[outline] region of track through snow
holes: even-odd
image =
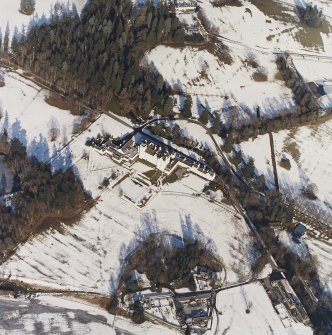
[[[53,230],[44,235],[33,238],[18,249],[15,255],[0,267],[0,272],[5,279],[10,274],[12,279],[22,279],[26,282],[58,288],[109,293],[116,284],[121,269],[122,263],[128,254],[136,247],[140,240],[151,234],[159,231],[182,236],[196,236],[204,241],[222,260],[226,267],[228,283],[236,283],[241,278],[251,277],[250,262],[252,242],[249,231],[244,221],[235,217],[232,208],[230,211],[201,197],[192,197],[192,189],[180,184],[175,183],[158,193],[143,210],[130,205],[125,200],[120,198],[110,190],[103,192],[96,206],[90,212],[86,213],[79,223],[71,227],[63,227],[63,233]],[[168,192],[177,192],[180,186],[181,196],[170,196]]]

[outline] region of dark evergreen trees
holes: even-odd
[[[220,121],[221,123],[220,117],[216,112],[213,122],[213,124],[211,129],[214,134],[218,134],[220,126]]]
[[[185,100],[184,105],[181,111],[181,115],[186,118],[190,118],[192,115],[191,108],[192,110],[192,99],[190,95],[188,94],[185,96]]]
[[[255,167],[254,162],[254,160],[251,156],[248,161],[245,165],[242,170],[244,177],[249,180],[253,178],[254,174]]]
[[[307,4],[305,8],[306,9],[301,9],[300,12],[301,18],[304,23],[310,27],[318,27],[321,25],[322,21],[322,15],[323,17],[322,10],[317,9],[317,5],[313,6],[312,4]]]
[[[3,46],[3,50],[6,54],[8,52],[9,48],[9,33],[10,33],[9,29],[9,25],[7,22],[7,24],[4,36]]]
[[[159,43],[166,41],[177,40],[181,39],[182,29],[174,13],[170,13],[166,3],[160,1],[156,6],[150,1],[138,8],[129,0],[102,0],[89,2],[80,17],[75,13],[64,8],[61,13],[54,11],[49,24],[31,27],[26,37],[21,53],[16,59],[19,64],[32,70],[53,84],[64,89],[68,94],[73,94],[82,99],[91,106],[115,111],[122,114],[132,113],[138,116],[147,116],[154,107],[158,113],[170,114],[170,88],[159,74],[150,70],[149,64],[141,64],[145,53]]]
[[[204,110],[200,116],[199,120],[204,124],[207,124],[208,123],[209,115],[209,111],[207,107],[205,107]]]
[[[49,215],[61,216],[61,213],[71,214],[75,215],[82,210],[84,204],[87,199],[82,183],[71,170],[53,172],[49,164],[39,162],[36,158],[27,156],[26,149],[19,140],[14,138],[9,143],[5,144],[6,136],[1,136],[0,141],[1,149],[6,144],[8,148],[6,150],[5,163],[12,171],[14,175],[13,182],[13,190],[14,194],[11,198],[11,211],[2,203],[0,203],[0,264],[4,259],[5,254],[32,233],[41,220]],[[4,193],[6,189],[6,181],[3,175],[0,182],[0,192]]]

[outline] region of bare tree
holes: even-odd
[[[28,15],[32,15],[34,13],[35,9],[35,0],[21,0],[20,4],[20,8],[19,11],[23,14]]]
[[[60,130],[59,129],[57,120],[55,118],[51,118],[51,120],[49,122],[49,133],[48,131],[50,141],[56,141],[60,134]]]

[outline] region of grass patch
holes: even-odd
[[[279,2],[272,0],[251,0],[251,3],[254,5],[267,16],[285,22],[293,22],[294,20],[294,15],[291,14],[294,13],[293,7],[285,5]]]
[[[169,183],[173,183],[177,181],[178,180],[178,176],[173,172],[173,173],[163,179],[163,184]]]
[[[300,151],[296,142],[293,140],[289,138],[287,139],[286,139],[284,143],[283,150],[289,153],[296,162],[297,163],[299,164],[300,159],[301,155]]]
[[[295,39],[296,39],[301,43],[303,47],[307,48],[311,48],[320,49],[324,48],[324,43],[321,34],[328,34],[332,32],[332,28],[329,22],[325,20],[324,19],[321,26],[319,27],[309,27],[302,23],[299,24],[299,28],[295,35]]]
[[[223,197],[221,200],[221,202],[229,206],[232,206],[233,205],[231,200],[227,197]]]
[[[215,7],[222,7],[226,6],[241,7],[242,5],[242,4],[240,0],[215,0],[210,3]]]
[[[254,81],[259,82],[263,82],[267,81],[267,75],[265,73],[255,72],[252,76]]]
[[[284,81],[280,71],[278,69],[274,76],[274,78],[275,80]]]
[[[281,167],[287,170],[290,170],[291,168],[291,164],[289,160],[290,159],[284,158],[282,158],[279,164]]]
[[[68,110],[74,115],[78,115],[79,113],[77,106],[75,102],[69,99],[62,97],[62,96],[55,93],[51,93],[48,97],[45,97],[45,102],[51,106],[64,110]]]
[[[143,173],[151,182],[153,184],[160,178],[161,174],[162,174],[160,170],[156,169],[152,170],[150,170]]]

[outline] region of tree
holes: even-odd
[[[134,309],[132,316],[132,321],[137,324],[140,324],[144,322],[145,320],[144,314],[144,310],[139,301],[136,300],[133,307]]]
[[[5,83],[4,74],[0,69],[0,87],[6,86],[5,85]],[[1,120],[3,116],[3,112],[1,104],[0,106],[0,120]]]
[[[265,184],[265,177],[262,173],[261,175],[257,177],[256,182],[256,186],[257,190],[262,191],[263,191]]]
[[[317,185],[313,183],[311,183],[307,185],[307,186],[304,190],[304,194],[306,195],[308,199],[312,200],[316,200],[317,199],[317,195],[318,189]]]
[[[234,158],[233,157],[233,162],[237,167],[242,161],[242,151],[240,150],[236,152]]]
[[[203,124],[207,124],[208,122],[209,115],[209,111],[207,107],[205,107],[204,110],[199,119]]]
[[[169,96],[166,100],[163,110],[164,115],[167,116],[171,114],[173,109],[173,99],[170,97]]]
[[[3,172],[1,177],[0,184],[0,196],[1,196],[5,195],[6,191],[7,184],[5,172],[4,174]]]
[[[23,14],[28,15],[32,15],[34,13],[35,9],[35,0],[21,0],[20,4],[20,8],[19,11]]]
[[[3,38],[1,27],[0,30],[0,54],[2,50],[2,46]]]
[[[181,115],[186,118],[190,118],[192,115],[191,111],[192,107],[192,99],[190,95],[186,95],[184,105],[181,111]]]
[[[254,165],[254,159],[251,157],[250,157],[247,163],[242,170],[244,177],[249,180],[253,178],[255,166]]]
[[[317,27],[321,25],[322,21],[322,10],[317,9],[317,5],[313,6],[312,4],[307,4],[304,10],[302,10],[301,18],[303,22],[307,25],[311,27]]]
[[[216,113],[213,121],[213,125],[211,129],[214,134],[218,134],[220,125],[220,116]]]
[[[7,22],[7,24],[4,37],[3,46],[3,51],[6,53],[8,53],[9,47],[9,35],[10,31],[9,29],[9,25]]]
[[[49,123],[49,133],[48,131],[50,141],[56,141],[60,134],[60,132],[57,121],[55,118],[52,118]]]
[[[231,132],[226,138],[224,141],[224,144],[223,149],[227,152],[231,152],[234,142],[234,139]]]
[[[171,102],[168,98],[171,93],[171,86],[163,81],[163,77],[155,71],[151,71],[151,66],[141,66],[141,60],[148,51],[159,43],[168,39],[180,38],[184,31],[176,15],[168,10],[166,2],[146,2],[139,11],[131,0],[101,1],[89,1],[80,19],[76,11],[69,11],[66,7],[58,5],[51,13],[50,23],[46,30],[44,25],[32,25],[21,42],[18,49],[23,51],[15,55],[15,60],[20,66],[32,69],[40,76],[51,82],[56,82],[58,87],[65,89],[69,95],[74,95],[88,105],[95,108],[110,109],[119,114],[132,114],[136,116],[146,117],[153,107],[159,113],[169,115],[173,107]],[[28,0],[22,1],[22,7],[26,4]]]
[[[108,311],[112,314],[115,314],[116,310],[118,306],[119,302],[117,295],[115,293],[111,295],[110,300],[110,301],[107,307]]]
[[[13,35],[11,43],[11,52],[15,54],[18,54],[19,37],[19,35],[17,27],[15,26]]]

